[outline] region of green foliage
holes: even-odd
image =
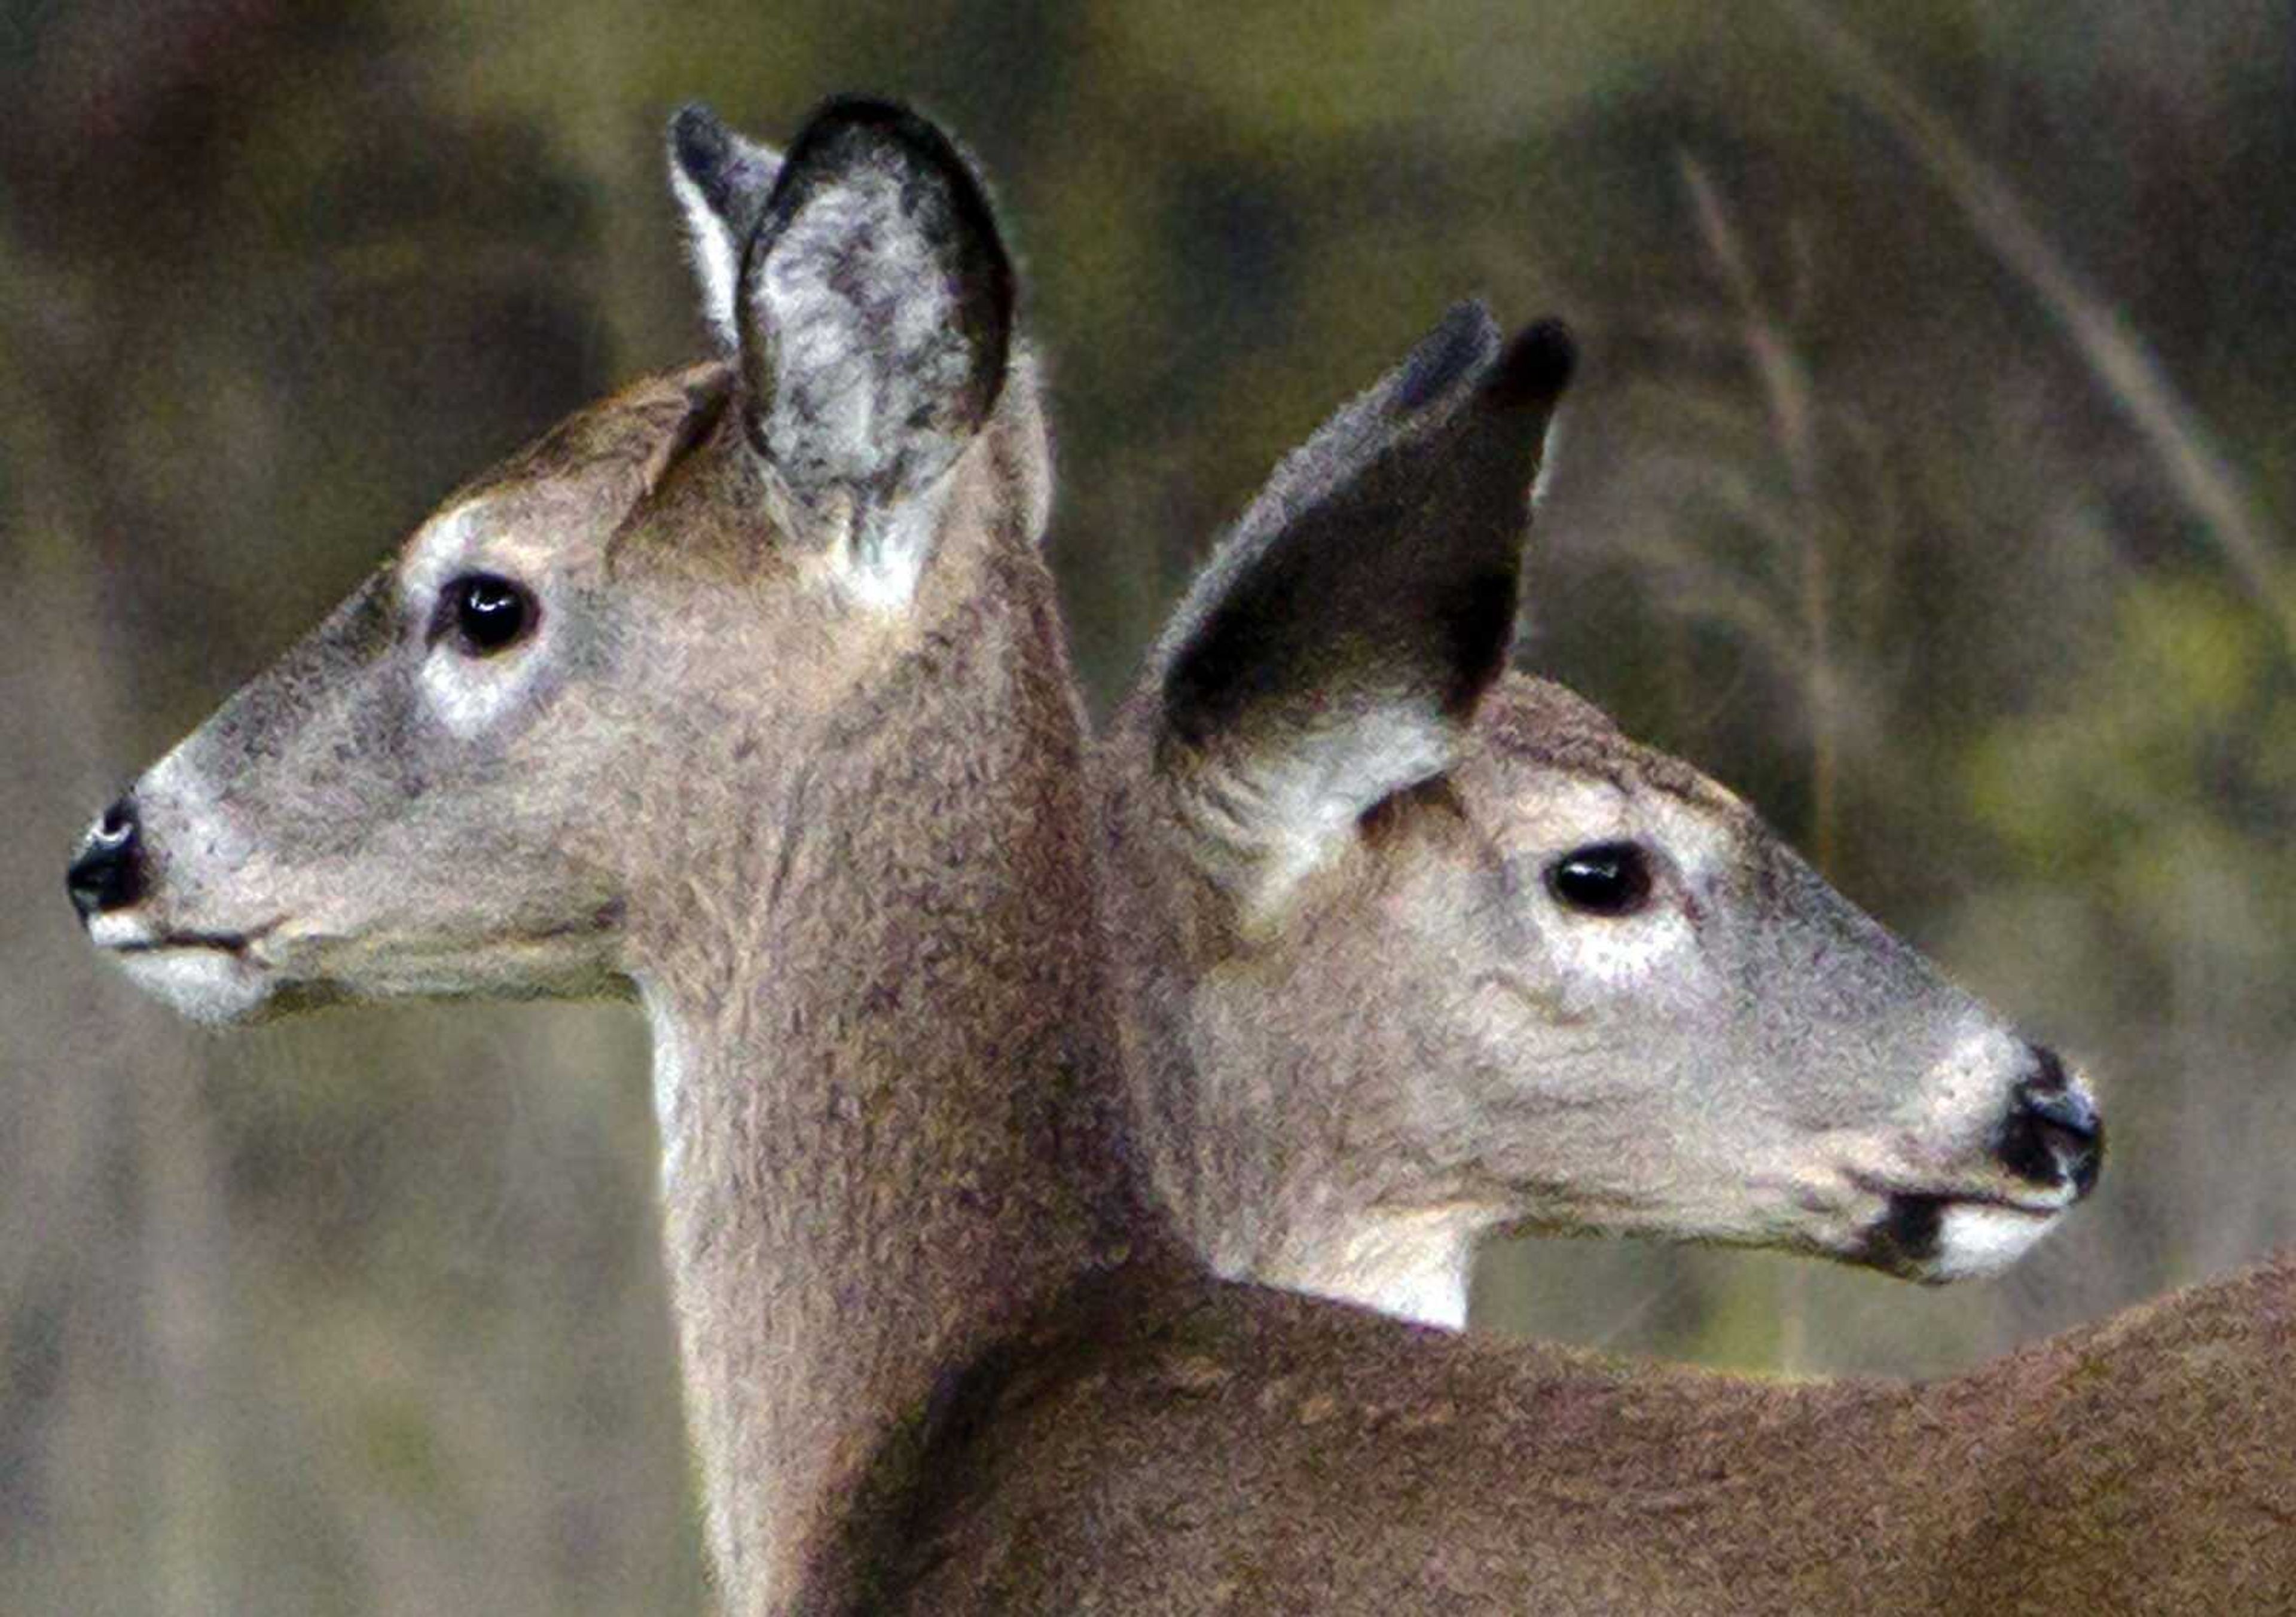
[[[2183,877],[2277,861],[2286,851],[2284,827],[2267,805],[2292,783],[2288,740],[2296,723],[2296,700],[2269,624],[2219,579],[2169,574],[2130,582],[2112,614],[2109,634],[2055,693],[2052,706],[2004,719],[1971,744],[1964,768],[1972,814],[2001,838],[2027,872],[2064,880],[2114,883],[2144,922],[2167,920],[2147,901]],[[2209,781],[2215,790],[2196,794],[2194,782]]]

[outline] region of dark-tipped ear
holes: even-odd
[[[721,351],[731,355],[738,346],[734,306],[743,253],[761,218],[782,165],[781,154],[732,130],[704,105],[685,106],[672,118],[668,133],[668,171],[688,236],[690,255],[701,286],[704,318]]]
[[[817,113],[791,147],[745,259],[737,298],[740,366],[750,437],[796,502],[801,521],[848,558],[865,592],[881,600],[906,600],[930,551],[939,481],[995,408],[1006,372],[1015,298],[1013,273],[982,188],[948,138],[899,106],[842,100]]]
[[[1513,636],[1530,496],[1548,426],[1573,366],[1573,344],[1559,323],[1540,323],[1505,342],[1480,305],[1461,305],[1374,388],[1341,411],[1284,463],[1199,578],[1152,663],[1157,730],[1154,767],[1176,784],[1192,818],[1255,885],[1302,866],[1385,798],[1448,768],[1480,698],[1505,669]]]

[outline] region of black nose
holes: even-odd
[[[2035,1182],[2050,1185],[2069,1181],[2077,1196],[2084,1196],[2095,1187],[2104,1151],[2104,1131],[2098,1111],[2086,1090],[2071,1083],[2057,1054],[2045,1048],[2033,1047],[2034,1071],[2018,1084],[2004,1129],[2000,1156],[2013,1172]]]
[[[72,903],[85,921],[99,913],[128,907],[142,895],[143,866],[136,808],[130,797],[123,796],[104,811],[67,871],[67,889]]]

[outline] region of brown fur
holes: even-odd
[[[856,692],[800,749],[786,746],[786,715],[813,703],[824,671],[812,657],[767,654],[748,661],[721,714],[712,774],[644,781],[644,822],[662,832],[655,876],[632,896],[632,947],[652,999],[694,1044],[680,1169],[668,1194],[667,1234],[692,1405],[728,1593],[790,1588],[802,1565],[823,1590],[838,1585],[848,1498],[881,1448],[924,1406],[936,1381],[1140,1222],[1116,1166],[1110,1057],[1091,967],[1075,708],[1061,655],[1048,577],[1002,502],[993,453],[975,465],[914,617],[840,683]],[[726,500],[666,504],[682,554]],[[731,532],[701,549],[739,549]]]
[[[939,1484],[945,1504],[914,1548],[902,1610],[939,1613],[1105,1611],[1299,1613],[1861,1613],[1926,1617],[2284,1611],[2296,1594],[2296,1259],[2285,1259],[2022,1351],[1969,1376],[1923,1386],[1775,1384],[1612,1361],[1570,1350],[1429,1333],[1297,1299],[1211,1284],[1108,1293],[1086,1334],[1048,1333],[1015,1356],[1030,1365],[980,1417],[989,1433]]]

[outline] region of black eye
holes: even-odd
[[[538,614],[529,592],[509,580],[492,574],[472,574],[455,579],[447,587],[442,601],[461,649],[472,657],[488,657],[506,649],[529,632]]]
[[[1628,842],[1593,845],[1572,851],[1556,861],[1547,870],[1547,884],[1558,900],[1567,906],[1595,916],[1622,916],[1641,909],[1649,898],[1652,884],[1647,856],[1640,847]]]

